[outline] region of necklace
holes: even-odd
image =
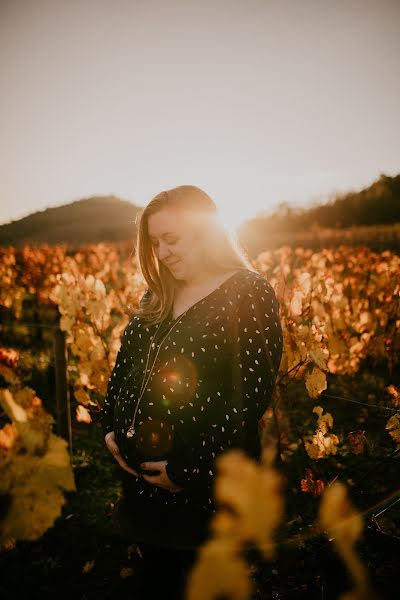
[[[174,321],[165,334],[162,338],[160,342],[147,378],[146,377],[149,362],[150,358],[151,350],[155,348],[155,343],[154,341],[159,330],[163,322],[159,323],[158,327],[152,339],[147,357],[146,363],[145,372],[142,383],[135,409],[132,421],[130,426],[126,433],[126,437],[130,438],[134,436],[136,432],[135,427],[136,416],[138,408],[146,387],[149,381],[160,350],[163,343],[166,339],[174,327],[178,325],[189,309],[189,308],[180,316],[178,321],[174,320]]]

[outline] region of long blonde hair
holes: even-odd
[[[248,258],[234,235],[227,230],[220,221],[217,208],[213,200],[200,188],[190,185],[182,185],[159,193],[149,201],[147,205],[138,212],[137,219],[136,256],[137,266],[148,286],[149,290],[143,297],[138,307],[132,310],[131,314],[138,315],[146,321],[147,327],[162,322],[172,311],[175,291],[180,284],[172,275],[169,270],[156,256],[148,231],[148,222],[149,216],[163,209],[175,209],[193,213],[192,226],[203,248],[207,264],[228,269],[242,268],[257,272]]]

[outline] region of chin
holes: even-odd
[[[170,270],[171,275],[178,281],[186,281],[188,277],[188,268],[181,262],[179,262],[175,267],[171,267]]]

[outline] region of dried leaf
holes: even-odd
[[[301,490],[305,493],[309,493],[316,497],[321,495],[325,487],[325,483],[320,479],[314,480],[312,470],[307,468],[306,471],[306,478],[301,480]]]
[[[349,448],[352,453],[356,455],[360,455],[364,453],[365,435],[365,431],[356,430],[348,433],[348,440]]]
[[[390,394],[393,406],[398,407],[400,406],[400,393],[394,385],[390,384],[390,385],[386,387],[386,391]]]

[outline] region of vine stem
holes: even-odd
[[[304,361],[301,361],[295,365],[285,373],[281,375],[279,379],[278,380],[276,385],[280,385],[279,384],[282,380],[284,378],[290,373],[294,370],[305,364],[306,360],[302,360]]]

